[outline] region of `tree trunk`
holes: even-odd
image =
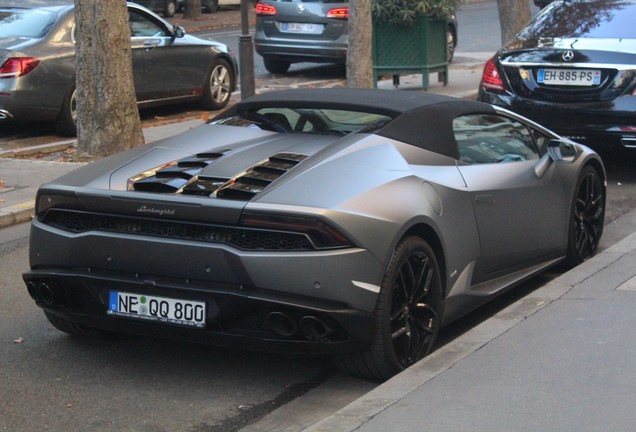
[[[501,33],[502,44],[506,44],[510,40],[527,24],[531,17],[529,4],[527,1],[511,0],[497,0]]]
[[[201,0],[186,0],[186,4],[184,12],[182,17],[189,19],[193,19],[201,16]]]
[[[371,0],[350,0],[349,5],[348,36],[348,41],[347,62],[346,66],[347,72],[347,86],[354,88],[373,88],[373,77],[372,48],[372,29],[371,6]]]
[[[119,0],[75,0],[75,10],[77,39],[76,50],[77,125],[78,149],[80,153],[101,157],[127,149],[143,143],[143,137],[135,93],[132,68],[130,33],[126,3]]]

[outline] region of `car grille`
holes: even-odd
[[[226,244],[243,250],[298,251],[317,249],[305,234],[243,228],[152,219],[92,213],[87,213],[61,209],[53,209],[48,212],[43,220],[45,224],[68,232],[81,233],[92,231],[106,232],[130,235],[148,236],[184,240]]]

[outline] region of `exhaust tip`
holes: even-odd
[[[26,284],[29,295],[31,296],[33,300],[37,300],[38,295],[38,291],[36,283],[32,282],[34,281],[30,281]]]
[[[41,302],[48,306],[53,306],[55,303],[55,295],[52,289],[48,284],[43,282],[39,284],[37,289],[38,291],[38,296]]]
[[[281,336],[287,337],[291,336],[296,333],[297,328],[295,322],[287,315],[281,312],[271,312],[266,316],[266,321],[272,331]]]
[[[313,338],[323,338],[333,331],[333,329],[318,318],[313,316],[304,316],[300,321],[300,327],[303,332],[307,335]]]
[[[68,295],[65,289],[61,287],[54,285],[50,285],[46,282],[42,282],[37,285],[37,293],[35,298],[46,306],[51,307],[64,307],[68,305]]]

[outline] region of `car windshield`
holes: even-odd
[[[315,134],[343,135],[354,132],[373,132],[392,120],[389,116],[372,113],[334,109],[302,108],[262,108],[248,112],[243,112],[233,116],[220,119],[213,122],[215,124],[248,127],[256,127],[261,129],[282,132],[291,132]]]
[[[523,39],[559,38],[611,38],[636,39],[636,28],[634,21],[636,14],[636,4],[628,1],[604,0],[602,1],[579,1],[575,2],[565,1],[554,2],[544,13],[540,13],[519,35]]]
[[[56,14],[50,11],[34,10],[14,10],[0,9],[0,37],[41,38],[49,31],[56,19]]]

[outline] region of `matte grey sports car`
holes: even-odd
[[[175,137],[150,144],[95,162],[40,188],[31,234],[30,270],[23,275],[30,294],[56,328],[72,334],[83,335],[123,332],[261,349],[329,353],[343,370],[359,376],[383,380],[416,362],[430,351],[440,327],[534,274],[565,260],[574,265],[594,255],[603,229],[605,198],[605,171],[599,155],[511,112],[483,103],[421,93],[352,89],[316,89],[273,92],[250,97],[206,124]]]

